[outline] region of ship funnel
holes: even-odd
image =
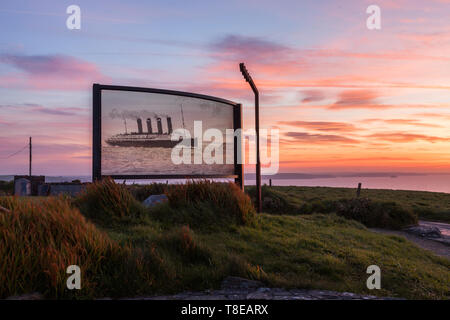
[[[168,135],[169,134],[171,134],[173,132],[172,125],[171,117],[167,117]]]
[[[158,134],[163,134],[162,125],[161,118],[158,117],[157,120],[157,124]]]
[[[149,134],[153,133],[152,130],[152,126],[150,117],[149,119],[148,117],[146,121],[147,125],[147,129]]]
[[[142,120],[139,118],[137,119],[138,133],[141,134],[143,133]]]

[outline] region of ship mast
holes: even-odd
[[[127,126],[126,119],[124,116],[123,121],[124,119],[125,130],[126,135],[127,133]]]
[[[185,124],[183,111],[182,104],[181,102],[180,106],[181,110],[182,120],[183,129],[185,129]]]

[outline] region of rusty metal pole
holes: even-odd
[[[261,184],[261,173],[260,154],[259,131],[259,93],[253,80],[245,66],[244,63],[240,63],[239,67],[241,72],[245,79],[249,84],[255,96],[255,120],[256,142],[256,193],[257,211],[259,214],[262,210]]]
[[[29,137],[29,175],[31,179],[32,173],[32,137]]]

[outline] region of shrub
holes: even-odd
[[[299,214],[299,208],[290,203],[285,194],[266,185],[261,186],[262,210],[267,213],[278,214]],[[256,188],[252,186],[246,188],[246,191],[251,198],[254,204],[256,201]]]
[[[200,181],[191,181],[186,183],[173,186],[167,190],[167,196],[171,207],[177,209],[192,209],[188,211],[203,211],[204,218],[211,213],[210,217],[213,219],[209,222],[222,222],[225,220],[241,224],[247,224],[253,222],[256,215],[254,208],[249,197],[234,183],[218,183],[205,180]]]
[[[153,184],[144,185],[140,185],[136,184],[128,186],[128,188],[135,199],[141,202],[148,198],[151,195],[161,194],[165,194],[169,186],[167,184],[159,183],[151,183]]]
[[[106,178],[102,180],[91,184],[86,187],[74,201],[75,205],[79,207],[80,211],[86,216],[99,223],[106,224],[111,224],[117,222],[123,223],[133,221],[134,219],[142,217],[145,212],[145,208],[135,199],[125,185],[115,183],[113,179],[109,178]]]
[[[22,201],[18,198],[9,197],[0,199],[0,205],[9,209],[10,213],[0,213],[0,298],[38,291],[48,297],[54,298],[69,297],[91,297],[101,295],[112,295],[117,296],[137,291],[140,287],[145,285],[150,286],[153,278],[147,271],[147,267],[140,257],[127,246],[121,246],[112,240],[84,218],[76,208],[71,207],[69,201],[62,198],[50,198],[40,201]],[[82,290],[67,290],[66,285],[66,268],[70,265],[77,265],[81,268],[82,276]]]
[[[0,196],[3,194],[8,195],[12,195],[14,192],[14,181],[0,181]]]
[[[336,213],[346,218],[358,221],[369,227],[376,227],[394,229],[400,229],[405,226],[417,224],[418,220],[417,216],[410,211],[393,202],[376,202],[366,198],[356,198],[348,200],[340,200],[336,202]]]

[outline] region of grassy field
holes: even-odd
[[[370,232],[362,224],[332,215],[322,215],[294,216],[262,214],[252,226],[232,225],[219,231],[215,228],[201,227],[190,230],[190,236],[200,252],[195,254],[200,258],[192,259],[191,255],[177,248],[177,242],[184,238],[182,226],[178,226],[153,220],[124,228],[106,230],[112,238],[123,243],[131,242],[136,247],[153,247],[164,262],[162,268],[169,271],[160,280],[160,284],[154,288],[156,293],[175,293],[184,290],[197,290],[219,287],[220,282],[227,274],[264,281],[268,286],[294,288],[309,288],[344,291],[383,296],[428,299],[450,299],[449,285],[450,281],[450,262],[432,254],[399,237],[382,235]],[[367,290],[366,285],[367,276],[366,268],[372,264],[378,265],[382,271],[382,290]]]
[[[88,298],[108,296],[113,297],[175,293],[186,290],[198,290],[218,288],[224,277],[231,275],[264,281],[268,286],[346,291],[365,294],[422,299],[450,299],[450,261],[436,256],[399,237],[373,233],[360,223],[332,213],[323,214],[291,215],[281,212],[256,215],[248,197],[233,185],[200,183],[181,186],[166,191],[170,201],[150,209],[143,208],[137,199],[160,191],[161,186],[150,186],[138,191],[109,181],[93,185],[75,199],[49,197],[37,199],[0,197],[0,205],[10,210],[10,214],[0,213],[0,278],[0,298],[37,291],[50,298]],[[65,265],[78,264],[83,268],[83,290],[73,292],[65,289]],[[382,290],[368,290],[366,268],[373,264],[378,265],[382,272]],[[302,189],[282,188],[280,193],[301,207],[307,197],[313,197],[315,192],[301,192],[303,199],[299,200],[294,194]],[[329,197],[347,197],[348,189]]]
[[[310,187],[284,186],[272,186],[274,187],[263,186],[263,195],[270,198],[276,199],[280,199],[280,206],[285,208],[286,213],[297,214],[319,212],[325,210],[329,210],[330,203],[337,200],[354,198],[356,194],[356,189],[350,188]],[[368,198],[374,201],[392,202],[396,203],[403,208],[411,211],[417,215],[421,220],[440,221],[450,223],[450,194],[444,193],[417,191],[362,189],[360,197],[364,198]],[[246,187],[246,192],[254,195],[254,187]],[[279,209],[275,206],[275,210]]]

